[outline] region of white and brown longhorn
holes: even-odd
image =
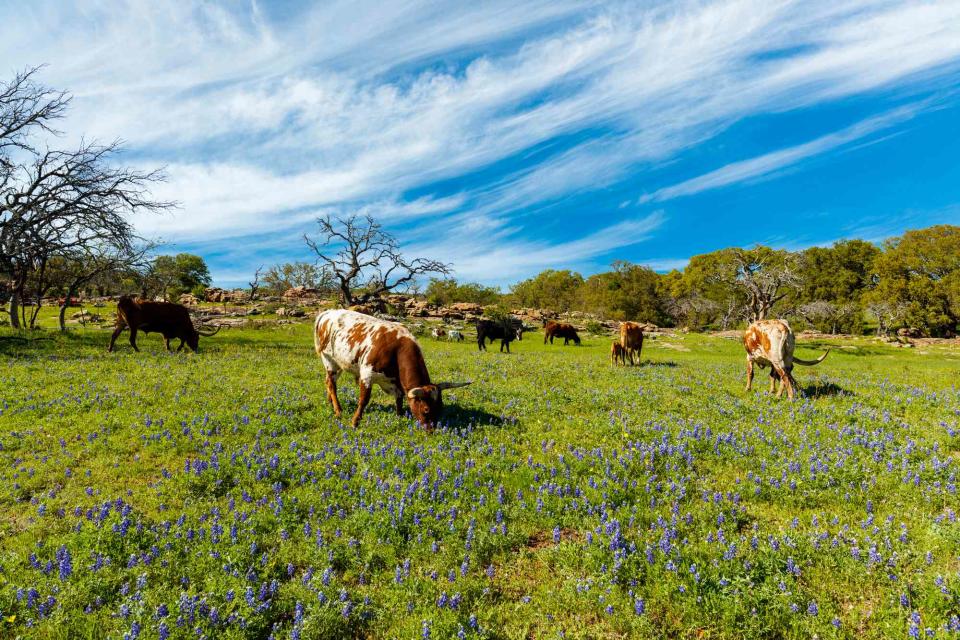
[[[329,310],[320,313],[316,318],[314,330],[315,349],[326,370],[326,390],[335,413],[339,417],[342,411],[336,392],[336,383],[341,371],[348,371],[357,378],[359,386],[358,406],[352,420],[353,427],[357,426],[370,399],[371,389],[374,383],[395,397],[397,414],[402,415],[403,401],[406,397],[413,417],[431,431],[443,410],[442,390],[464,386],[471,383],[432,383],[419,345],[411,332],[402,325],[348,310]]]
[[[747,352],[747,391],[752,389],[754,363],[763,368],[770,366],[770,392],[774,393],[778,380],[780,385],[776,393],[777,398],[781,397],[785,386],[789,399],[794,399],[796,382],[792,375],[792,371],[794,363],[809,366],[813,366],[823,361],[829,353],[829,349],[816,360],[809,361],[794,357],[795,339],[793,331],[785,320],[772,319],[752,322],[744,334],[744,345]]]

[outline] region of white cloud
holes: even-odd
[[[335,0],[314,6],[221,5],[193,0],[72,5],[50,1],[0,5],[0,56],[12,69],[47,61],[44,79],[77,95],[65,130],[102,139],[125,138],[137,163],[169,165],[170,181],[156,193],[182,202],[183,210],[168,216],[137,219],[143,233],[188,241],[288,230],[292,236],[307,231],[318,212],[367,207],[405,223],[444,215],[455,228],[474,229],[474,250],[464,266],[480,274],[498,259],[515,270],[536,269],[565,249],[587,254],[589,245],[522,240],[538,223],[535,216],[518,220],[513,211],[603,187],[666,161],[746,117],[794,109],[877,90],[909,92],[950,84],[960,58],[960,1],[928,3],[887,0],[730,0],[648,4],[553,0],[484,2]],[[868,119],[859,126],[726,167],[648,197],[657,200],[761,175],[848,144],[878,119]],[[567,136],[567,148],[486,178],[463,182],[464,176],[553,143],[557,136]],[[429,192],[430,183],[457,179],[456,195]]]

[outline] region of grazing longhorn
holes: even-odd
[[[564,338],[564,346],[567,346],[571,340],[577,345],[581,345],[581,341],[574,326],[570,324],[557,322],[550,320],[544,324],[544,345],[549,340],[550,344],[553,344],[554,338]]]
[[[792,371],[794,363],[806,366],[812,366],[820,363],[828,356],[829,349],[816,360],[809,361],[794,357],[795,339],[793,331],[785,320],[773,319],[752,322],[744,334],[744,345],[747,352],[747,379],[746,392],[752,389],[754,363],[763,368],[770,365],[770,392],[774,393],[778,380],[780,384],[776,394],[777,399],[781,397],[785,386],[789,400],[794,398],[796,382],[792,375]]]
[[[620,345],[624,351],[624,364],[626,364],[626,359],[629,358],[631,366],[634,365],[634,355],[636,355],[636,363],[639,364],[643,344],[644,336],[643,329],[645,325],[635,322],[625,321],[620,324]]]
[[[108,352],[112,351],[116,340],[125,328],[129,327],[130,333],[129,342],[135,351],[139,351],[136,342],[138,331],[159,333],[163,334],[166,350],[170,352],[170,339],[179,338],[180,342],[177,351],[181,351],[185,343],[192,351],[197,352],[199,337],[215,335],[221,327],[211,330],[201,330],[194,326],[188,309],[183,305],[167,302],[156,302],[133,298],[129,296],[121,296],[117,305],[117,318],[115,328],[109,343]]]
[[[336,383],[341,371],[348,371],[358,379],[360,399],[351,423],[356,428],[370,399],[372,385],[376,384],[395,397],[397,414],[402,415],[404,397],[415,419],[429,431],[433,429],[443,410],[442,390],[465,386],[471,383],[432,383],[419,344],[411,332],[401,324],[383,320],[348,310],[328,310],[318,314],[314,327],[315,350],[322,362],[326,372],[326,390],[336,416],[340,417],[342,410],[336,393]]]
[[[522,340],[523,328],[522,321],[512,318],[503,321],[481,318],[476,321],[478,348],[482,351],[486,350],[486,339],[492,341],[496,339],[501,339],[500,350],[502,352],[506,348],[507,353],[510,353],[510,342],[514,340]]]

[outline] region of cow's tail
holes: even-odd
[[[826,358],[830,351],[829,347],[822,356],[815,360],[805,360],[795,357],[793,358],[793,362],[801,365],[808,366],[813,366],[818,364]]]

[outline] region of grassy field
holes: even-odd
[[[767,396],[764,371],[754,392],[745,394],[743,348],[734,340],[695,335],[665,336],[647,343],[642,367],[611,367],[606,338],[586,338],[584,347],[543,346],[539,334],[528,335],[510,354],[478,353],[475,345],[422,340],[433,379],[473,379],[475,384],[445,395],[448,425],[429,435],[393,413],[390,398],[378,390],[358,431],[332,418],[307,323],[259,330],[227,330],[202,342],[200,355],[164,353],[158,335],[141,337],[139,355],[122,338],[118,353],[105,353],[109,331],[89,330],[29,343],[0,339],[0,637],[75,638],[343,638],[638,638],[823,638],[958,637],[960,630],[960,533],[957,470],[960,465],[960,351],[941,347],[896,350],[866,339],[836,347],[824,364],[795,371],[805,396],[792,403]],[[339,392],[348,417],[357,399],[353,379],[343,378]],[[797,355],[811,359],[826,345],[801,341]]]

